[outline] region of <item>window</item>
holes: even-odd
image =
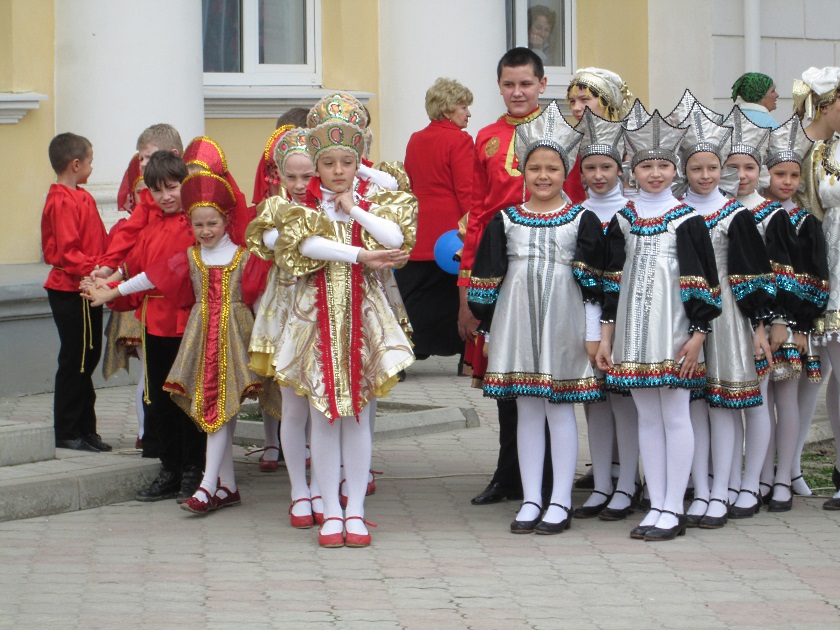
[[[549,86],[568,85],[574,71],[573,49],[574,17],[574,0],[506,0],[507,20],[507,40],[508,48],[516,46],[528,47],[535,51],[543,61]]]
[[[205,85],[321,85],[320,52],[320,0],[202,0],[202,21],[204,64]]]

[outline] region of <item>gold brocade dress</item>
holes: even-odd
[[[135,315],[133,311],[112,311],[105,329],[106,343],[102,370],[104,379],[107,380],[121,369],[129,372],[129,359],[133,357],[138,358],[138,349],[141,344],[142,325]]]
[[[273,225],[279,232],[273,256],[280,272],[296,280],[291,288],[279,282],[278,289],[285,297],[285,305],[273,306],[265,301],[261,308],[275,308],[275,316],[282,325],[277,336],[252,337],[252,363],[261,362],[260,353],[274,346],[268,369],[280,385],[294,387],[297,393],[307,397],[312,405],[330,419],[356,415],[374,398],[384,396],[397,382],[397,373],[415,361],[410,343],[389,302],[381,275],[358,264],[309,259],[300,253],[299,246],[304,239],[316,235],[349,245],[375,249],[385,249],[355,221],[331,221],[323,211],[296,204],[275,203],[272,212]],[[379,201],[391,200],[392,204],[375,206],[360,201],[371,213],[399,224],[404,237],[403,250],[411,251],[416,233],[416,207],[409,202],[413,195],[396,192],[379,195]],[[260,239],[257,247],[265,249]]]
[[[189,274],[196,300],[189,317],[179,351],[163,389],[170,392],[175,403],[191,417],[202,431],[213,433],[238,413],[243,398],[256,396],[262,386],[262,379],[249,368],[247,349],[254,319],[250,309],[242,300],[242,275],[250,254],[245,248],[238,248],[231,262],[223,266],[206,265],[202,260],[200,246],[193,246],[188,251]]]

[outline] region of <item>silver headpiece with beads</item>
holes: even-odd
[[[580,147],[580,159],[595,155],[604,155],[614,159],[620,166],[622,162],[624,127],[620,121],[610,121],[595,114],[587,106],[581,119],[575,129],[582,133],[582,139]]]
[[[724,115],[718,113],[705,106],[691,93],[689,89],[686,89],[680,100],[673,110],[663,118],[672,126],[683,127],[688,124],[687,117],[694,110],[698,109],[710,120],[718,124],[722,123],[724,119]]]
[[[630,170],[634,169],[640,162],[659,159],[667,160],[676,166],[680,163],[676,152],[687,129],[674,127],[665,122],[657,109],[643,126],[633,130],[625,129],[625,146],[630,157]]]
[[[647,111],[639,99],[636,99],[627,115],[622,121],[625,131],[631,131],[642,127],[651,118],[651,114]]]
[[[740,108],[736,105],[725,120],[724,125],[731,127],[733,131],[731,139],[730,155],[742,154],[750,156],[761,166],[762,158],[769,136],[769,129],[757,126],[748,118],[744,114]]]
[[[716,121],[709,119],[705,113],[705,109],[697,102],[684,119],[683,124],[686,128],[686,132],[680,147],[680,156],[684,166],[692,155],[699,152],[709,152],[715,154],[723,165],[728,156],[730,147],[729,139],[733,132],[732,127],[722,126]]]
[[[768,147],[764,162],[768,169],[782,162],[794,162],[801,165],[803,160],[814,143],[806,134],[798,116],[794,115],[782,125],[770,131]]]
[[[551,148],[559,153],[564,164],[567,176],[573,164],[576,153],[576,149],[581,140],[582,135],[568,124],[558,108],[556,101],[552,101],[538,117],[528,122],[516,126],[514,150],[519,162],[519,168],[523,171],[528,158],[533,151],[540,147]]]

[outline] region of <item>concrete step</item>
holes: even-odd
[[[55,457],[55,442],[53,424],[49,422],[18,422],[4,419],[0,419],[0,467],[11,466],[49,460]]]

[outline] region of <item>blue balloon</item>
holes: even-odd
[[[454,259],[455,254],[463,248],[463,243],[458,235],[458,230],[452,230],[442,234],[438,239],[434,247],[434,253],[435,261],[443,271],[455,275],[459,273],[460,262]]]

